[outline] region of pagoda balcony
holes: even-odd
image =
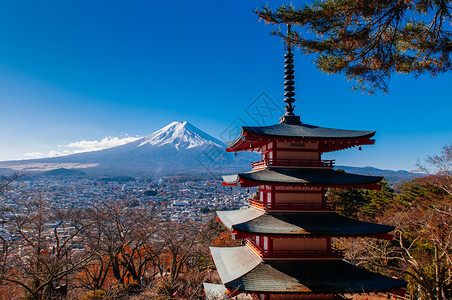
[[[248,247],[257,254],[264,259],[314,259],[331,258],[335,258],[339,259],[344,257],[344,251],[333,247],[329,250],[264,250],[248,238],[244,241]]]
[[[335,207],[333,204],[323,203],[300,203],[280,202],[272,204],[270,203],[263,203],[262,201],[255,199],[248,199],[251,206],[257,209],[267,211],[281,211],[285,210],[296,211],[335,211]]]
[[[267,167],[287,167],[310,168],[333,168],[335,160],[317,160],[295,159],[264,159],[264,160],[253,162],[251,162],[253,170],[263,169]]]

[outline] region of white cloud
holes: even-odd
[[[71,143],[64,146],[64,147],[73,148],[75,149],[74,152],[75,153],[94,151],[110,148],[126,144],[135,141],[141,137],[130,137],[128,136],[123,138],[113,137],[106,137],[99,141],[88,141],[84,140],[76,142]]]
[[[114,137],[106,137],[100,140],[88,141],[85,140],[73,142],[66,145],[60,146],[58,147],[62,149],[58,151],[54,150],[45,153],[35,152],[25,153],[24,156],[31,159],[54,157],[68,155],[78,153],[96,151],[114,147],[119,146],[132,142],[141,138],[142,137],[133,137],[127,136],[122,138]]]
[[[36,152],[31,152],[29,153],[24,153],[24,156],[31,159],[35,159],[42,158],[46,157],[44,153]]]

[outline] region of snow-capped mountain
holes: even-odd
[[[24,172],[44,171],[61,168],[71,169],[78,168],[89,174],[101,175],[173,175],[182,173],[211,174],[226,174],[250,169],[249,161],[258,160],[258,155],[254,153],[247,153],[236,156],[225,151],[226,145],[188,122],[176,121],[145,137],[123,145],[103,150],[81,153],[58,157],[18,161],[0,162],[0,168],[11,169]]]
[[[145,137],[138,147],[146,145],[160,146],[168,144],[172,144],[177,150],[187,149],[206,146],[207,145],[221,147],[225,144],[202,131],[186,121],[182,122],[176,121]]]

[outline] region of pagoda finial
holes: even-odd
[[[287,105],[285,107],[286,112],[284,116],[280,119],[280,123],[298,124],[299,126],[301,123],[299,116],[295,116],[293,112],[295,107],[291,104],[295,102],[294,95],[295,97],[294,76],[294,67],[293,63],[294,61],[292,51],[291,23],[287,23],[287,35],[284,42],[287,52],[284,57],[285,57],[285,65],[284,78],[285,80],[284,85],[285,85],[284,89],[285,93],[284,94],[285,98],[284,101]]]

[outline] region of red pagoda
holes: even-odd
[[[280,299],[345,299],[343,293],[365,293],[394,290],[405,286],[406,282],[370,272],[344,260],[342,250],[334,248],[331,241],[332,237],[369,237],[385,239],[392,238],[388,233],[395,227],[355,220],[337,214],[334,207],[327,202],[327,188],[358,188],[379,190],[382,177],[355,175],[332,170],[334,161],[321,159],[322,154],[358,146],[373,144],[375,131],[362,131],[335,129],[303,124],[294,113],[294,78],[293,55],[289,44],[285,58],[285,114],[276,125],[257,127],[243,127],[239,137],[228,144],[227,152],[252,151],[261,153],[261,160],[252,164],[252,171],[223,177],[225,186],[258,187],[258,197],[250,200],[250,208],[233,211],[217,211],[218,218],[231,232],[234,238],[244,240],[243,247],[211,247],[211,254],[223,285],[204,284],[207,299],[229,299],[241,293],[249,294],[253,299],[267,300]]]

